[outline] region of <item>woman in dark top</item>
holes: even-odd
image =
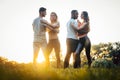
[[[92,63],[90,53],[91,48],[91,44],[90,40],[87,35],[90,30],[89,23],[89,17],[87,12],[85,11],[84,10],[81,14],[81,19],[84,21],[82,23],[78,21],[78,27],[80,27],[78,31],[78,34],[77,34],[79,38],[79,43],[77,48],[74,54],[75,61],[73,62],[75,63],[74,68],[78,68],[81,67],[81,63],[80,54],[85,47],[85,50],[88,62],[88,67],[90,67],[91,63]]]

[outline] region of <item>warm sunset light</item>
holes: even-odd
[[[120,31],[120,0],[0,0],[0,80],[120,80],[120,35],[119,37]],[[47,26],[50,30],[46,29]]]
[[[36,61],[40,62],[40,63],[45,61],[45,59],[41,50],[38,57],[38,60]]]
[[[59,22],[60,22],[60,29],[59,38],[61,45],[61,53],[63,57],[66,55],[66,24],[67,22],[70,18],[70,13],[72,9],[77,9],[79,12],[79,18],[80,20],[80,15],[83,10],[88,11],[90,19],[90,26],[91,30],[89,34],[87,35],[90,37],[92,44],[97,44],[101,42],[113,42],[118,41],[120,40],[120,36],[117,35],[120,34],[120,24],[119,20],[120,18],[119,1],[115,0],[117,2],[114,2],[114,0],[98,0],[100,1],[92,0],[58,0],[54,1],[54,3],[50,0],[34,0],[36,1],[28,0],[1,0],[0,3],[0,37],[0,56],[8,58],[10,60],[14,60],[21,63],[22,62],[27,63],[32,62],[33,56],[33,30],[32,25],[33,19],[37,17],[38,15],[38,11],[41,6],[43,6],[47,8],[47,16],[44,18],[49,21],[50,14],[53,10],[54,11],[57,13]],[[44,61],[44,57],[42,52],[40,50],[38,58],[38,62],[42,62]]]

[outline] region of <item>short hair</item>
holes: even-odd
[[[47,10],[45,9],[47,8],[42,7],[39,8],[39,13]]]
[[[75,12],[79,12],[77,10],[73,10],[72,9],[71,14],[75,14]]]

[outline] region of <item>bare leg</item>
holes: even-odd
[[[55,53],[57,61],[57,68],[61,67],[60,66],[60,44],[56,42],[56,46],[54,46]]]
[[[51,52],[53,48],[52,44],[49,40],[49,42],[47,46],[45,54],[46,64],[48,67],[50,64],[49,57]]]
[[[33,51],[33,64],[35,64],[36,66],[37,62],[38,55],[40,48],[39,47],[39,43],[34,43],[33,46],[34,46]]]

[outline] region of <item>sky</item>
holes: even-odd
[[[49,21],[50,13],[54,11],[55,12],[57,13],[59,21],[61,26],[60,27],[59,40],[60,38],[61,48],[62,54],[65,55],[66,47],[66,24],[68,20],[69,20],[71,16],[70,15],[71,10],[75,9],[78,10],[79,14],[79,18],[80,20],[80,15],[82,11],[87,11],[89,15],[90,21],[90,26],[91,30],[88,35],[93,45],[94,44],[98,44],[102,42],[103,43],[120,41],[120,35],[119,37],[120,31],[120,21],[119,23],[120,15],[120,0],[54,0],[56,1],[52,0],[0,0],[0,56],[5,57],[11,60],[14,60],[20,62],[28,62],[32,61],[33,51],[33,46],[32,48],[33,42],[33,36],[32,23],[35,18],[39,15],[38,11],[40,7],[44,7],[47,8],[47,14],[45,18],[45,19]],[[43,58],[42,55],[43,54],[40,54],[39,59]]]

